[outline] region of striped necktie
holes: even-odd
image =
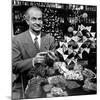
[[[39,48],[38,37],[35,37],[34,42],[35,45],[38,50],[39,50]]]

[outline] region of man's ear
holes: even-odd
[[[29,25],[29,20],[27,19],[25,20],[28,25]]]
[[[27,15],[22,16],[24,17],[24,19],[29,26],[29,20]]]

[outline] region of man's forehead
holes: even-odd
[[[27,12],[29,15],[34,14],[41,14],[42,16],[42,12],[39,8],[33,7],[31,8],[29,8]]]

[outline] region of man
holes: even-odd
[[[26,21],[29,26],[29,30],[28,30],[24,32],[19,35],[15,36],[12,40],[12,68],[13,74],[17,75],[16,76],[16,79],[13,84],[12,93],[12,98],[15,99],[19,99],[24,97],[24,95],[23,94],[28,81],[29,80],[31,76],[30,75],[31,70],[35,67],[34,64],[37,63],[42,63],[44,60],[44,56],[41,56],[41,51],[44,55],[44,53],[49,50],[54,50],[55,48],[54,38],[52,36],[48,35],[44,36],[42,32],[41,31],[43,25],[42,16],[42,10],[41,12],[40,8],[35,7],[31,7],[26,11],[25,16]]]

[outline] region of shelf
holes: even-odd
[[[20,24],[27,23],[25,21],[13,21],[14,24]]]
[[[87,26],[93,26],[92,31],[95,31],[96,33],[96,24],[97,24],[96,21],[97,17],[96,17],[97,12],[96,10],[90,11],[87,7],[86,9],[86,5],[82,5],[83,7],[84,8],[80,10],[70,9],[69,10],[69,6],[71,6],[71,4],[61,4],[61,3],[59,4],[63,6],[57,6],[57,4],[60,5],[57,3],[50,3],[32,2],[20,1],[19,5],[12,5],[13,17],[13,19],[14,31],[18,30],[17,29],[17,26],[21,26],[19,27],[18,28],[19,28],[23,30],[25,27],[28,27],[27,23],[23,20],[22,21],[23,17],[24,12],[31,6],[36,4],[34,3],[39,3],[39,7],[44,10],[43,11],[43,12],[45,16],[46,22],[45,20],[45,24],[43,30],[43,31],[47,31],[47,33],[49,33],[53,35],[57,38],[60,39],[62,35],[60,34],[59,35],[59,36],[55,36],[55,34],[56,35],[55,27],[58,28],[57,34],[58,33],[60,33],[60,30],[61,28],[63,34],[65,30],[66,32],[68,27],[72,25],[73,27],[74,25],[74,29],[77,29],[78,24],[83,24],[83,25],[85,24]],[[69,22],[68,16],[69,17],[75,18],[76,15],[80,16],[80,15],[84,13],[87,13],[88,14],[88,18],[86,18],[90,20],[90,22],[86,21],[88,22],[80,20],[80,22],[77,22],[77,23],[73,25],[67,22]],[[56,20],[58,17],[58,20],[60,21],[56,22],[58,26],[55,26],[57,25],[52,23],[55,23],[55,16],[57,17]],[[95,22],[95,23],[91,23],[91,21],[92,17],[93,19]],[[61,22],[60,18],[62,18],[63,21]],[[59,25],[63,24],[63,26],[62,27]],[[52,8],[51,6],[50,4],[52,4]],[[24,28],[20,28],[20,27],[24,27]],[[88,11],[86,10],[87,8],[88,10]],[[47,27],[50,26],[52,27]],[[66,26],[67,28],[65,28]],[[73,4],[72,5],[73,7]]]

